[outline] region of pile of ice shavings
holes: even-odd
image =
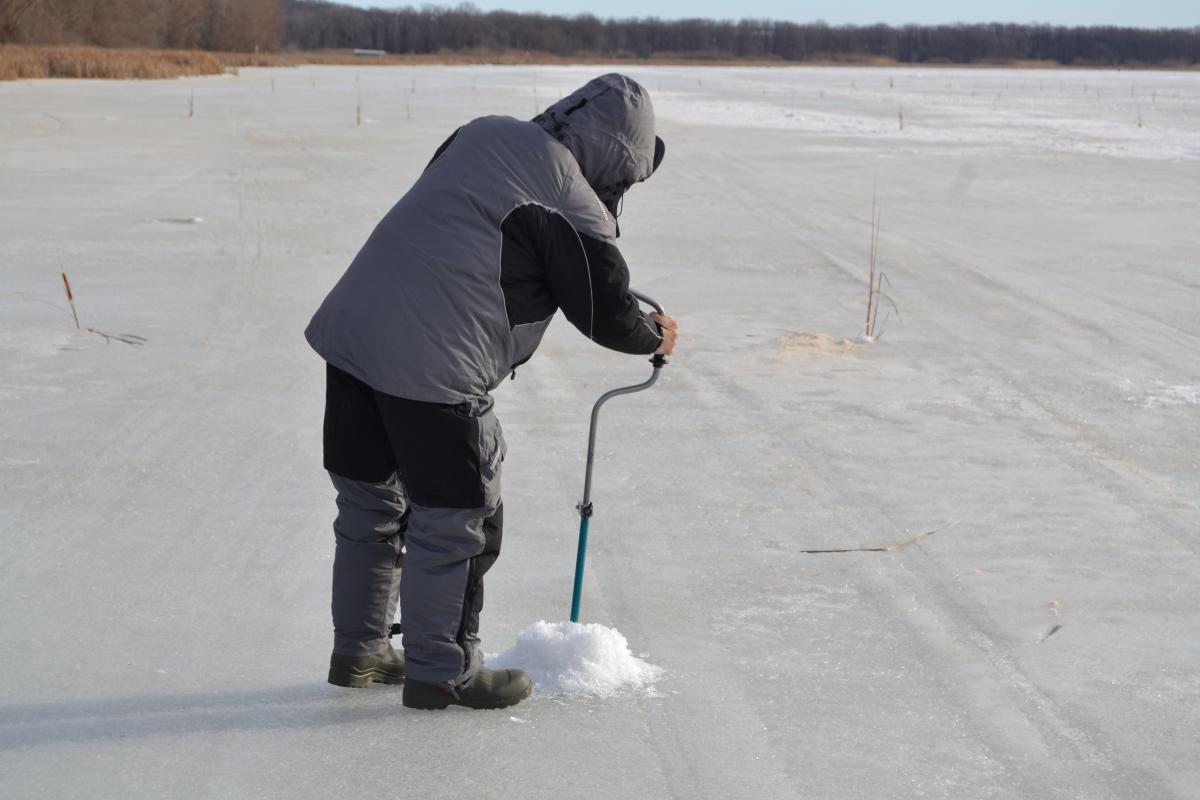
[[[536,694],[561,695],[576,694],[610,696],[624,689],[649,689],[663,671],[631,654],[627,640],[617,630],[601,625],[566,622],[550,623],[540,620],[521,631],[514,646],[503,653],[487,657],[486,664],[490,669],[517,668],[525,670],[534,681]]]

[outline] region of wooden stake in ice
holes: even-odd
[[[68,300],[70,305],[77,330],[81,329],[73,299],[73,294],[69,280],[64,271],[62,271],[61,274],[64,284]]]

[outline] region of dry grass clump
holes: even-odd
[[[164,79],[184,76],[221,74],[226,71],[225,66],[212,54],[200,51],[133,49],[113,49],[77,46],[34,46],[0,45],[0,80],[51,78],[146,79]]]

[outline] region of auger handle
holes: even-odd
[[[632,295],[642,302],[653,307],[657,313],[665,315],[665,312],[662,306],[656,301],[649,296],[636,290],[630,289],[630,294]]]
[[[631,288],[629,293],[639,300],[654,308],[655,311],[661,315],[666,315],[664,309],[659,303],[649,296]],[[654,354],[650,361],[654,369],[657,370],[669,363],[664,355],[658,354]]]

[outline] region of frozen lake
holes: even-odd
[[[661,669],[653,688],[605,697],[542,695],[504,712],[410,713],[394,687],[351,692],[327,686],[332,491],[320,466],[323,366],[300,335],[309,317],[374,226],[455,126],[484,113],[529,116],[605,68],[325,68],[176,81],[0,83],[0,609],[0,796],[7,798],[273,797],[754,798],[1200,798],[1200,73],[914,69],[627,69],[654,94],[668,153],[660,173],[626,197],[621,244],[637,287],[657,297],[685,327],[682,348],[652,392],[613,401],[601,420],[584,620],[618,628],[634,653]],[[508,441],[505,553],[488,577],[483,645],[499,653],[531,622],[567,618],[589,406],[602,390],[647,374],[645,360],[599,351],[559,319],[536,357],[496,394]],[[878,257],[896,304],[877,343],[862,343],[873,185],[881,214]],[[82,326],[146,339],[138,345],[75,331],[58,271],[70,274]],[[887,546],[935,532],[893,552],[806,553]]]

